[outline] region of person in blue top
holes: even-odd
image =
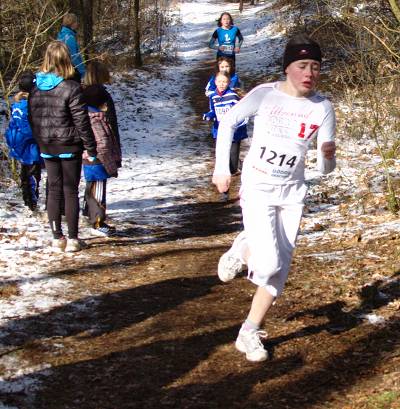
[[[28,99],[29,93],[34,85],[35,77],[32,71],[25,71],[20,75],[19,82],[19,91],[14,98],[15,102],[11,107],[11,116],[9,124],[5,134],[6,140],[9,150],[9,155],[21,163],[20,174],[20,184],[25,205],[32,211],[36,210],[39,196],[39,185],[41,178],[41,166],[42,162],[38,145],[34,139],[28,119]]]
[[[71,57],[72,63],[75,69],[75,75],[74,79],[79,82],[80,82],[84,75],[86,70],[77,40],[78,19],[76,15],[72,13],[67,13],[63,18],[62,26],[60,31],[56,39],[63,42],[67,45]]]
[[[222,56],[229,57],[235,60],[235,55],[240,52],[240,49],[243,42],[243,37],[238,27],[234,26],[233,18],[228,12],[224,12],[217,21],[218,27],[213,33],[209,43],[209,47],[213,49],[217,48],[217,58]],[[218,46],[214,45],[217,41]]]
[[[229,84],[231,80],[230,76],[223,72],[218,72],[215,79],[216,89],[209,97],[210,106],[210,110],[203,115],[203,119],[208,121],[213,120],[212,135],[215,140],[217,139],[219,123],[224,115],[241,99],[238,94],[229,88]],[[238,170],[240,147],[241,140],[247,138],[247,125],[246,127],[247,120],[246,120],[239,124],[234,134],[233,140],[230,153],[230,168],[231,174],[235,174]]]
[[[231,58],[225,57],[219,57],[217,60],[216,69],[216,73],[223,72],[230,75],[230,79],[229,88],[233,90],[240,87],[240,83],[239,78],[235,70],[235,66],[234,62]],[[206,87],[205,94],[208,98],[216,90],[215,75],[213,75],[208,82]]]

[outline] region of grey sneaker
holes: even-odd
[[[239,273],[243,270],[243,265],[241,260],[240,247],[245,239],[245,234],[243,230],[235,239],[230,249],[225,253],[221,257],[218,264],[218,275],[221,281],[227,282],[233,279]]]
[[[239,333],[235,343],[236,349],[241,352],[246,354],[246,359],[252,362],[260,362],[266,360],[268,357],[268,353],[265,349],[261,341],[263,339],[267,337],[267,333],[264,331],[252,331],[240,329]]]
[[[53,239],[51,244],[52,250],[58,252],[62,252],[65,250],[67,243],[66,238],[64,237],[62,237],[58,239]]]
[[[76,252],[80,251],[83,247],[80,240],[78,239],[68,239],[67,242],[65,249],[65,252]]]

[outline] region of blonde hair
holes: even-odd
[[[99,61],[93,60],[87,64],[85,75],[83,81],[84,84],[88,86],[91,85],[101,85],[110,82],[110,73],[105,63]]]
[[[72,13],[66,13],[63,18],[62,23],[62,25],[70,28],[73,24],[78,22],[78,19],[76,14]]]
[[[230,74],[223,72],[220,71],[216,73],[215,78],[216,79],[221,76],[226,78],[228,81],[228,83],[231,79],[231,78]]]
[[[44,58],[41,68],[41,71],[45,73],[54,73],[59,76],[65,79],[72,78],[75,74],[75,69],[72,64],[69,51],[67,46],[63,42],[59,41],[51,41],[47,47]]]
[[[28,92],[20,91],[19,91],[14,97],[15,102],[19,102],[24,99],[28,99],[29,95],[29,93]]]

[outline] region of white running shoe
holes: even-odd
[[[241,352],[246,354],[246,359],[252,362],[260,362],[266,360],[268,357],[268,353],[265,349],[263,343],[262,345],[261,339],[265,339],[267,337],[267,333],[264,331],[247,330],[241,329],[239,333],[235,343],[236,349]]]
[[[101,223],[100,225],[95,225],[95,226],[91,228],[91,234],[101,237],[109,237],[115,234],[116,232],[116,228],[105,223]]]
[[[62,237],[58,239],[53,239],[51,245],[53,251],[58,252],[63,252],[65,249],[67,242],[65,237]]]
[[[241,260],[240,247],[245,239],[245,234],[243,230],[235,239],[230,249],[222,255],[219,261],[218,266],[218,275],[221,281],[227,282],[233,279],[239,273],[243,270],[243,265]]]
[[[82,247],[81,243],[79,239],[67,239],[67,243],[65,248],[65,252],[77,252],[81,250],[83,246]]]

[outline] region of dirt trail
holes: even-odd
[[[210,186],[200,185],[197,192],[189,192],[196,197],[196,203],[189,204],[183,199],[168,207],[138,214],[122,237],[92,240],[86,259],[77,259],[67,268],[53,270],[53,275],[70,281],[76,294],[76,301],[48,312],[20,320],[16,331],[4,342],[18,358],[39,365],[46,363],[51,371],[42,370],[25,377],[27,383],[32,375],[41,380],[40,390],[32,392],[32,399],[17,391],[1,398],[5,404],[22,408],[46,409],[205,408],[294,408],[370,408],[369,394],[399,390],[400,334],[399,312],[393,305],[400,295],[398,263],[400,240],[396,237],[378,242],[333,242],[317,247],[302,237],[293,264],[287,289],[269,316],[265,326],[269,336],[266,345],[273,359],[261,364],[249,364],[232,346],[239,327],[246,314],[253,291],[253,286],[242,277],[227,285],[220,284],[216,276],[216,267],[219,257],[241,226],[240,210],[235,199],[223,204]],[[190,100],[199,117],[208,108],[202,92],[209,74],[209,61],[192,71],[193,85]],[[377,310],[389,319],[380,326],[369,325],[360,316]],[[312,255],[335,251],[345,254],[339,261]],[[370,252],[380,255],[379,261],[363,257]],[[351,269],[359,272],[351,278],[342,273]],[[385,406],[381,408],[400,408],[395,401]],[[205,143],[205,151],[212,148],[211,140]],[[200,119],[189,125],[194,128],[200,126]],[[205,152],[205,160],[212,161],[210,153]],[[371,284],[360,291],[368,278]],[[384,291],[386,298],[380,296],[378,291]]]

